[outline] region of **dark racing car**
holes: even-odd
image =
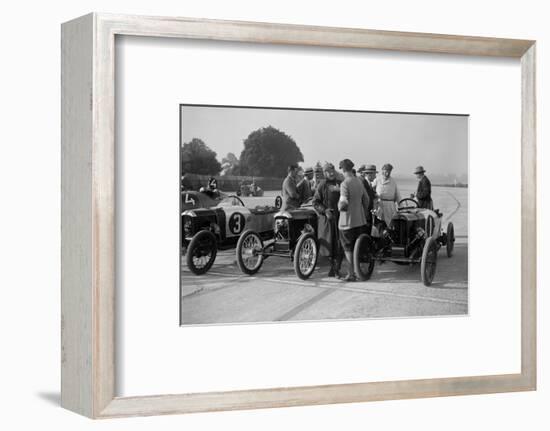
[[[209,200],[200,193],[190,193],[182,199],[182,203],[193,206],[189,209],[183,208],[181,216],[181,234],[182,254],[186,256],[186,262],[190,271],[197,275],[205,274],[214,263],[218,250],[223,250],[235,247],[240,236],[247,229],[254,229],[258,234],[260,238],[267,238],[273,236],[273,219],[278,210],[275,206],[258,206],[254,208],[247,208],[238,196],[225,196]],[[200,200],[202,204],[215,204],[205,208],[197,207]],[[189,202],[196,199],[196,202]]]
[[[435,275],[438,250],[445,245],[448,258],[452,256],[455,240],[453,223],[449,222],[444,233],[442,229],[442,215],[439,211],[419,208],[417,202],[413,199],[408,198],[400,201],[398,205],[398,212],[393,216],[389,227],[382,221],[377,218],[371,236],[364,234],[360,235],[356,242],[354,249],[354,264],[357,274],[361,280],[369,279],[373,271],[375,262],[391,261],[403,265],[420,264],[421,281],[427,286],[431,285]]]
[[[278,212],[274,217],[271,237],[264,243],[266,239],[257,231],[251,228],[243,232],[237,245],[236,254],[238,266],[244,274],[252,275],[259,271],[265,259],[272,256],[286,258],[292,261],[296,275],[304,280],[310,277],[314,271],[317,261],[319,248],[317,238],[317,214],[310,203],[296,209]]]
[[[264,195],[264,192],[262,188],[257,185],[254,181],[243,181],[237,191],[237,195],[240,196],[248,197],[249,196],[260,197]]]
[[[205,191],[182,191],[181,194],[181,211],[197,208],[207,208],[216,206],[224,200],[231,196],[221,193],[217,192]]]

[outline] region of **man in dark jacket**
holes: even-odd
[[[298,171],[299,167],[296,165],[290,165],[287,169],[288,175],[284,180],[282,186],[282,210],[285,211],[290,209],[294,209],[299,207],[301,203],[299,194],[297,188],[297,183]]]
[[[316,190],[312,201],[314,208],[319,215],[318,220],[318,236],[320,248],[320,254],[329,257],[331,265],[328,276],[331,277],[338,276],[343,257],[343,253],[338,236],[338,219],[339,215],[338,206],[338,202],[340,198],[340,182],[336,177],[336,171],[332,164],[328,163],[323,167],[325,179],[321,180]]]
[[[373,171],[376,176],[376,165],[362,165],[357,171],[360,175],[359,177],[363,184],[367,192],[369,199],[369,207],[367,217],[367,233],[370,235],[372,231],[373,219],[372,214],[375,198],[376,193],[372,186],[369,178],[365,178],[368,176],[372,176]]]
[[[414,173],[419,181],[416,193],[413,196],[417,198],[419,208],[424,208],[428,209],[433,210],[433,202],[431,196],[431,184],[429,180],[425,175],[425,171],[426,172],[422,166],[417,166]]]
[[[299,169],[297,184],[296,188],[299,195],[301,204],[306,202],[313,197],[313,191],[311,186],[311,182],[313,171],[310,167],[304,171]]]

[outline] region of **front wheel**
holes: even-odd
[[[302,235],[299,239],[296,247],[293,260],[294,262],[294,267],[296,274],[300,279],[305,280],[311,276],[316,266],[318,255],[318,246],[314,234],[310,232]]]
[[[447,257],[449,257],[450,258],[453,254],[455,238],[454,231],[454,226],[452,222],[450,222],[447,227],[447,238],[446,247]]]
[[[216,238],[212,232],[206,230],[202,230],[193,237],[190,242],[186,252],[186,257],[187,265],[191,272],[197,275],[201,275],[205,273],[210,269],[214,262],[217,254],[217,245]]]
[[[259,271],[263,263],[264,257],[262,254],[263,248],[263,242],[258,233],[250,229],[243,232],[238,241],[236,251],[237,262],[240,269],[244,274],[252,275]]]
[[[355,271],[359,279],[363,281],[370,279],[373,271],[375,262],[374,257],[374,245],[371,238],[366,234],[361,234],[356,241],[353,252],[353,256]]]
[[[429,237],[426,241],[424,245],[421,261],[421,277],[422,281],[425,286],[430,286],[432,282],[435,275],[437,262],[437,252],[438,250],[436,242],[433,237]]]

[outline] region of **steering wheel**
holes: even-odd
[[[312,206],[313,204],[313,196],[312,196],[308,198],[300,204],[300,207],[305,207]]]
[[[415,199],[409,198],[404,198],[398,202],[398,210],[401,210],[414,209],[418,208],[418,203]],[[402,206],[403,203],[407,203],[403,205]]]

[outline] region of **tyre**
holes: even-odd
[[[435,275],[437,262],[437,252],[438,250],[436,242],[433,237],[429,237],[426,241],[424,245],[421,262],[421,277],[422,281],[425,286],[429,286],[431,285]]]
[[[454,226],[452,222],[449,222],[448,226],[447,227],[447,240],[446,247],[447,257],[452,257],[454,248],[455,237],[454,234]]]
[[[262,265],[264,258],[261,253],[263,250],[263,242],[259,234],[250,229],[242,233],[237,243],[236,252],[237,262],[240,269],[244,274],[252,275],[258,272]]]
[[[366,234],[361,234],[356,241],[353,252],[353,260],[356,274],[360,280],[365,281],[371,278],[375,263],[374,256],[374,246],[370,237]]]
[[[314,271],[317,262],[318,254],[318,247],[316,239],[313,233],[310,232],[302,235],[299,239],[296,246],[293,259],[295,272],[300,279],[305,280],[309,278]]]
[[[186,252],[186,257],[187,265],[190,271],[197,275],[201,275],[207,272],[211,267],[215,260],[217,252],[217,243],[216,238],[212,232],[204,230],[202,230],[193,237],[190,242]]]

